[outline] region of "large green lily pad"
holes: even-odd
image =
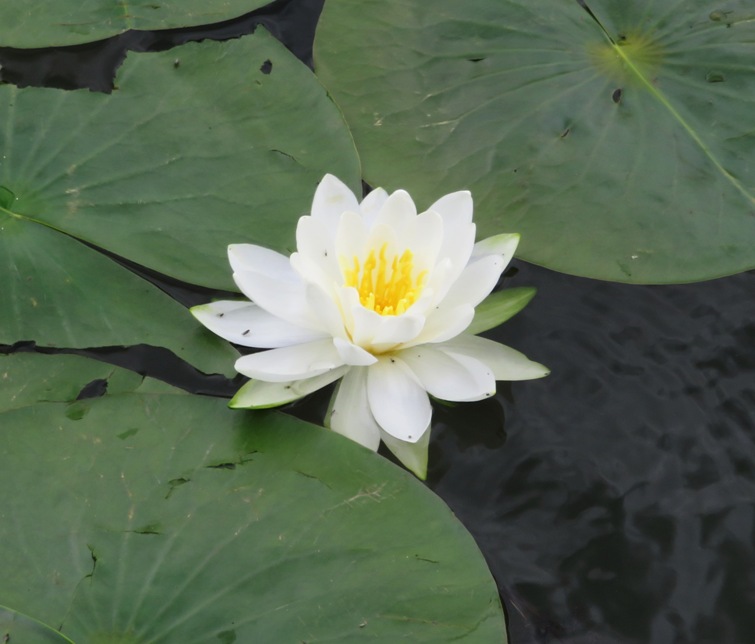
[[[186,308],[146,281],[95,250],[67,236],[23,218],[16,217],[0,207],[0,271],[4,278],[4,286],[0,291],[0,343],[10,344],[19,341],[35,341],[39,346],[58,347],[94,347],[145,344],[167,348],[205,372],[233,374],[233,361],[239,354],[225,342],[200,329]]]
[[[294,245],[296,220],[308,211],[317,183],[328,171],[338,175],[355,187],[359,185],[359,162],[348,130],[338,111],[310,71],[261,27],[252,35],[234,41],[190,43],[163,53],[130,53],[116,78],[117,89],[111,94],[36,88],[0,87],[0,143],[0,184],[7,190],[6,209],[25,220],[44,224],[182,281],[217,288],[234,288],[226,256],[228,243],[254,242],[285,250]]]
[[[406,187],[426,205],[448,190],[466,188],[473,190],[481,233],[521,232],[519,255],[526,260],[568,273],[617,281],[659,283],[706,279],[755,268],[755,72],[755,12],[748,0],[667,2],[611,0],[587,0],[591,13],[575,0],[435,1],[405,0],[328,0],[316,35],[316,71],[345,113],[363,161],[365,180],[387,188]]]
[[[0,86],[0,264],[5,280],[0,296],[0,343],[35,339],[40,345],[85,347],[144,343],[167,347],[205,371],[228,371],[232,366],[234,351],[197,326],[184,308],[113,260],[85,245],[82,240],[175,278],[209,287],[234,288],[225,250],[229,243],[254,242],[284,250],[294,244],[296,220],[308,210],[317,182],[326,172],[335,172],[354,185],[359,184],[359,164],[350,135],[340,115],[310,71],[261,28],[252,36],[225,43],[192,43],[161,54],[130,54],[118,76],[118,88],[110,95],[81,91]]]
[[[265,0],[172,0],[35,0],[31,2],[0,2],[0,45],[7,47],[32,48],[77,44],[106,38],[130,29],[151,30],[194,26],[218,22],[237,17],[269,3]]]
[[[42,402],[0,411],[0,570],[0,598],[6,607],[50,626],[78,644],[150,642],[281,642],[328,641],[505,642],[503,615],[494,582],[475,543],[443,503],[413,477],[381,457],[336,434],[275,412],[230,411],[223,400],[188,395],[124,393],[73,402]],[[24,354],[0,358],[0,371],[29,370]]]

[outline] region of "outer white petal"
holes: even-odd
[[[314,284],[327,293],[332,291],[334,281],[331,275],[329,275],[322,265],[314,263],[307,257],[303,256],[295,251],[290,257],[290,262],[292,267],[302,282]]]
[[[243,272],[250,271],[276,277],[278,279],[295,280],[296,278],[288,257],[277,252],[263,247],[251,244],[233,244],[228,246],[228,258],[234,272]]]
[[[520,240],[520,235],[515,233],[513,234],[501,234],[482,240],[475,245],[472,254],[473,258],[494,254],[502,256],[504,261],[503,270],[504,270],[513,257]]]
[[[432,204],[428,210],[433,210],[442,216],[445,222],[471,223],[473,216],[473,201],[471,192],[467,190],[463,190],[445,195]]]
[[[259,380],[251,380],[241,387],[229,403],[231,408],[250,408],[259,409],[279,406],[291,402],[311,393],[333,382],[345,374],[348,370],[347,365],[325,373],[321,375],[306,379],[284,382],[267,382]]]
[[[406,468],[413,472],[420,480],[426,480],[427,472],[428,451],[431,431],[429,427],[422,435],[419,441],[412,443],[397,439],[385,432],[381,432],[380,436],[386,446]]]
[[[422,385],[431,395],[443,400],[456,401],[465,401],[478,400],[493,395],[496,387],[494,375],[490,367],[478,360],[470,357],[446,353],[432,345],[423,345],[397,352],[396,356],[402,359],[412,370]]]
[[[378,213],[388,197],[388,193],[383,188],[376,188],[369,193],[360,204],[360,208],[361,214],[366,226],[369,228],[373,224]]]
[[[341,277],[335,246],[335,237],[325,223],[312,217],[301,217],[297,226],[296,235],[298,252],[292,255],[291,264],[304,280],[310,282],[315,281],[328,291],[333,281],[340,281]],[[293,258],[297,254],[305,261],[297,265]]]
[[[540,378],[548,375],[551,371],[543,365],[530,360],[523,354],[507,346],[482,337],[463,334],[436,347],[454,357],[461,355],[476,359],[488,365],[491,369],[496,380],[516,381]]]
[[[331,332],[333,319],[332,311],[328,311],[326,316],[320,311],[311,309],[312,298],[317,297],[310,292],[320,287],[303,282],[297,275],[298,281],[287,280],[257,272],[246,271],[234,273],[234,280],[245,295],[256,304],[275,316],[297,326],[304,328],[322,332]],[[335,309],[335,305],[324,293],[321,301],[329,301]]]
[[[253,303],[233,301],[218,301],[207,304],[193,307],[189,310],[204,326],[217,335],[238,345],[261,348],[275,348],[308,342],[325,337],[323,333],[299,327],[276,317]]]
[[[367,366],[375,363],[377,359],[374,355],[359,346],[341,338],[334,338],[333,341],[335,347],[345,364],[356,366]]]
[[[351,190],[341,181],[333,175],[326,174],[316,189],[311,210],[312,217],[323,222],[334,236],[341,214],[346,211],[359,212],[359,205],[357,199]]]
[[[458,279],[453,283],[442,301],[443,305],[450,308],[462,304],[468,304],[474,307],[487,297],[496,285],[499,279],[505,264],[501,256],[497,255],[489,255],[473,261],[465,267]]]
[[[430,206],[429,210],[436,212],[441,216],[444,226],[444,242],[438,255],[441,259],[445,257],[450,259],[455,270],[449,277],[453,282],[468,262],[473,249],[476,226],[472,223],[473,207],[473,201],[470,191],[460,191],[446,195]]]
[[[376,364],[368,367],[367,382],[367,394],[370,408],[375,419],[383,430],[398,439],[414,443],[418,441],[429,426],[432,412],[430,402],[426,391],[419,383],[407,365],[397,357],[381,357]]]
[[[405,347],[421,345],[427,343],[437,343],[444,342],[462,333],[471,323],[474,317],[474,308],[468,304],[450,307],[444,303],[429,312],[422,330],[413,340],[403,343]]]
[[[347,437],[374,451],[378,449],[381,434],[380,429],[371,412],[367,398],[367,368],[354,367],[350,369],[338,386],[325,421],[327,427],[338,433]]]
[[[327,293],[322,290],[318,285],[312,284],[307,284],[305,288],[305,294],[306,310],[311,326],[321,329],[335,338],[341,337],[345,337],[346,333],[343,318],[336,301]]]
[[[251,378],[273,382],[283,382],[314,377],[345,365],[334,345],[331,338],[308,343],[275,349],[244,356],[238,359],[234,365],[237,371]]]

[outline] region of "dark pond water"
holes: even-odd
[[[507,611],[512,644],[558,643],[651,644],[754,643],[755,637],[755,271],[696,285],[637,287],[574,278],[516,261],[504,281],[506,286],[535,285],[540,292],[525,311],[490,335],[553,368],[547,380],[502,385],[495,399],[473,404],[436,408],[428,483],[450,506],[475,537],[496,578]],[[313,28],[323,0],[278,1],[262,11],[215,27],[158,33],[132,32],[95,45],[32,52],[0,51],[3,81],[14,83],[109,90],[114,70],[128,50],[158,50],[196,38],[225,38],[248,33],[261,22],[303,60],[310,63]],[[97,352],[99,357],[146,372],[196,392],[229,396],[239,383],[201,375],[166,352],[144,348]],[[163,281],[160,285],[187,305],[208,300],[210,294]],[[294,407],[298,415],[319,417],[322,398]]]

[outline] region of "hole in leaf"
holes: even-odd
[[[267,75],[271,73],[272,69],[272,63],[270,59],[268,59],[261,65],[260,70],[262,73]]]
[[[108,383],[106,379],[95,379],[84,386],[80,391],[76,398],[78,400],[101,397],[107,393]]]

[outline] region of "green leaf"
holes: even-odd
[[[355,188],[359,186],[359,162],[348,130],[339,112],[310,71],[261,27],[251,36],[227,42],[190,43],[160,54],[130,53],[117,76],[117,89],[112,94],[0,86],[0,148],[0,183],[13,198],[3,207],[25,220],[40,223],[182,281],[214,288],[235,289],[226,255],[229,243],[250,242],[288,251],[294,247],[296,221],[309,210],[317,182],[330,171]]]
[[[6,604],[57,629],[78,644],[105,642],[243,642],[356,641],[364,638],[383,642],[506,641],[503,616],[495,585],[475,543],[446,506],[412,476],[376,454],[336,434],[275,412],[241,412],[228,409],[222,400],[186,395],[125,393],[72,402],[43,402],[0,412],[0,571],[0,594]],[[29,378],[10,377],[15,394]]]
[[[225,43],[194,43],[160,54],[130,54],[118,76],[119,88],[110,95],[78,91],[0,86],[0,266],[7,279],[0,293],[0,344],[32,339],[42,346],[89,347],[144,343],[166,347],[204,371],[231,373],[236,351],[198,325],[183,307],[124,267],[86,245],[84,241],[181,280],[210,287],[234,288],[225,251],[228,243],[253,242],[287,251],[294,245],[296,220],[308,210],[317,182],[327,172],[335,172],[356,187],[359,183],[359,163],[345,123],[311,73],[263,29],[252,36]]]
[[[268,0],[224,0],[209,3],[205,0],[132,0],[116,2],[109,0],[36,0],[32,2],[0,2],[0,41],[5,47],[32,48],[78,44],[106,38],[130,29],[153,30],[186,27],[213,23],[231,19],[268,4]]]
[[[5,277],[5,285],[0,291],[0,343],[10,344],[22,340],[31,340],[44,347],[93,347],[144,344],[165,347],[203,371],[232,374],[234,361],[239,355],[230,345],[200,328],[187,309],[158,289],[97,251],[65,235],[0,209],[0,271]]]
[[[4,637],[3,641],[9,643],[20,642],[24,644],[74,644],[72,641],[48,625],[28,617],[10,608],[0,606],[0,633]]]
[[[315,55],[317,72],[346,115],[363,161],[365,181],[388,189],[407,188],[425,206],[449,190],[472,189],[481,236],[513,231],[523,234],[518,256],[532,262],[577,275],[636,283],[684,282],[711,278],[755,268],[755,163],[755,74],[751,73],[755,27],[751,3],[741,0],[722,4],[709,0],[670,4],[648,0],[587,0],[592,14],[575,1],[473,0],[469,2],[402,0],[330,0],[325,7],[317,33]]]
[[[148,393],[184,393],[183,391],[154,379],[145,377],[132,371],[94,360],[74,355],[58,355],[54,356],[32,353],[17,353],[0,356],[0,412],[29,406],[38,402],[70,402],[75,400],[86,386],[95,381],[102,381],[102,385],[108,394],[131,392]]]
[[[491,293],[486,299],[475,308],[475,314],[472,322],[465,332],[471,335],[475,335],[496,327],[511,318],[524,308],[535,295],[537,289],[530,287],[515,287]]]

